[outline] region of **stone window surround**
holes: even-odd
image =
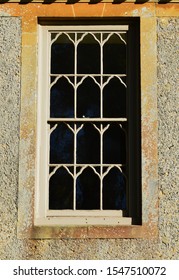
[[[22,12],[22,57],[21,80],[21,107],[20,130],[20,155],[19,178],[18,213],[18,238],[25,238],[39,239],[44,238],[156,238],[158,235],[158,174],[157,170],[158,166],[157,143],[157,76],[156,43],[156,20],[154,7],[151,5],[144,11],[144,6],[141,4],[136,12],[136,6],[132,4],[124,4],[112,7],[108,4],[102,7],[99,7],[104,4],[96,4],[97,9],[95,13],[91,11],[91,6],[87,4],[78,4],[75,13],[75,17],[83,17],[88,18],[92,13],[94,17],[99,17],[99,10],[105,17],[113,15],[114,17],[121,16],[126,16],[126,9],[122,8],[128,8],[127,17],[134,16],[140,16],[141,63],[141,100],[142,122],[142,222],[142,226],[76,226],[72,227],[48,226],[34,226],[34,198],[36,171],[36,115],[37,87],[38,83],[37,78],[38,69],[37,62],[37,51],[38,39],[37,35],[38,23],[38,17],[66,17],[70,17],[74,16],[74,11],[72,8],[72,15],[69,9],[69,5],[66,9],[55,11],[55,6],[65,4],[53,4],[50,9],[48,5],[40,9],[32,7],[32,12],[33,16],[28,14],[28,7],[20,6],[19,12],[17,7],[14,15],[18,16]],[[18,4],[8,4],[12,6]]]

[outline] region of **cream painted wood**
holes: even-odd
[[[77,46],[88,33],[97,39],[102,51],[103,44],[109,39],[112,34],[116,34],[121,39],[122,43],[126,44],[125,40],[120,36],[128,31],[128,25],[112,26],[105,26],[39,26],[39,56],[38,67],[39,71],[38,94],[38,145],[37,149],[38,153],[37,160],[38,171],[36,183],[36,194],[35,225],[91,225],[131,225],[131,218],[123,217],[122,210],[103,210],[102,203],[102,193],[103,185],[102,180],[109,172],[113,167],[117,167],[124,176],[122,169],[123,164],[103,164],[103,157],[102,153],[103,149],[103,135],[110,125],[108,122],[118,123],[121,128],[123,128],[123,123],[127,123],[127,118],[103,118],[103,114],[102,97],[100,106],[101,112],[100,118],[77,118],[76,103],[78,86],[89,76],[99,85],[101,97],[104,86],[113,78],[117,77],[125,88],[127,86],[122,79],[126,74],[118,74],[104,75],[108,77],[107,82],[103,82],[103,72],[97,75],[93,74],[84,74],[77,75],[77,64],[76,60]],[[62,165],[72,177],[74,184],[74,193],[73,210],[48,210],[49,192],[49,180]],[[74,164],[49,164],[49,154],[50,148],[49,141],[50,135],[56,128],[58,123],[63,122],[74,122],[74,127],[67,125],[74,135]],[[57,75],[50,73],[50,68],[51,54],[50,50],[52,43],[64,32],[73,43],[75,48],[75,64],[74,75],[74,84],[69,80],[70,74]],[[78,177],[87,167],[90,167],[100,179],[100,210],[76,210],[76,181]],[[75,104],[74,118],[50,118],[49,107],[50,109],[50,89],[61,77],[65,77],[74,88]],[[77,164],[76,156],[77,138],[77,134],[87,122],[93,123],[94,128],[99,132],[101,141],[101,153],[100,164]],[[67,33],[72,31],[75,35],[75,41]],[[111,33],[104,41],[102,37],[104,33]],[[58,33],[52,41],[50,37],[51,33]],[[70,165],[74,167],[74,173],[72,174],[69,169]],[[100,76],[100,84],[95,80],[95,76]],[[107,124],[101,124],[99,129],[96,125],[99,121]],[[77,33],[82,33],[81,39],[77,39]],[[53,76],[57,78],[51,84],[50,79]],[[100,41],[95,36],[96,30],[100,37]],[[54,167],[54,169],[49,175],[49,167]],[[77,84],[77,76],[83,77]],[[94,167],[100,166],[100,170],[98,173]],[[77,128],[76,122],[78,122],[83,123]],[[50,123],[55,125],[50,130],[49,126]],[[107,171],[103,172],[103,167],[107,167]],[[101,66],[103,63],[102,54],[101,56]],[[82,167],[77,173],[77,167]]]

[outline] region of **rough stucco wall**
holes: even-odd
[[[7,240],[16,234],[17,206],[17,197],[18,175],[18,153],[19,131],[19,117],[20,95],[20,44],[21,40],[20,29],[20,19],[14,18],[2,17],[0,20],[0,240]]]
[[[161,259],[178,259],[179,255],[178,248],[178,238],[177,234],[178,220],[177,208],[178,194],[177,147],[178,127],[177,116],[177,101],[179,74],[177,73],[179,36],[179,20],[166,18],[158,20],[158,97],[159,119],[159,186],[160,192],[159,239],[155,241],[145,240],[110,239],[68,240],[17,240],[16,235],[17,212],[18,169],[19,114],[20,108],[20,38],[21,22],[19,18],[2,18],[0,20],[0,106],[1,104],[0,117],[0,152],[1,158],[0,169],[0,259]]]
[[[177,213],[179,209],[179,162],[179,133],[179,74],[179,19],[163,18],[158,21],[158,104],[159,126],[159,170],[160,206],[159,219],[161,239],[163,241],[161,249],[163,257],[165,258],[174,256],[179,258],[179,249],[178,230],[179,216]]]

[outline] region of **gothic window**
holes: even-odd
[[[50,220],[53,225],[53,218],[58,225],[69,224],[121,224],[128,225],[132,223],[139,223],[140,219],[140,107],[138,62],[139,50],[139,44],[136,32],[130,24],[123,25],[71,26],[42,26],[40,34],[41,49],[40,56],[41,69],[39,117],[39,139],[40,144],[39,159],[39,208],[38,212],[39,218]]]

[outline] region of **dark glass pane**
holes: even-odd
[[[49,184],[49,209],[73,209],[73,180],[72,176],[68,173],[66,169],[60,167],[50,179]]]
[[[78,74],[95,74],[100,73],[100,47],[98,43],[93,37],[93,36],[89,34],[90,35],[86,35],[83,40],[79,43],[77,50],[77,70]]]
[[[68,128],[66,124],[62,123],[57,126],[57,128],[51,133],[50,140],[50,163],[73,163],[73,155],[74,141],[73,132]]]
[[[50,117],[53,118],[55,117],[60,118],[65,117],[67,118],[74,117],[74,89],[72,85],[70,84],[66,78],[60,78],[57,82],[51,89],[50,96]]]
[[[52,44],[51,49],[51,74],[73,74],[74,72],[74,45],[65,34],[63,34],[58,37],[58,39]]]
[[[109,39],[104,45],[103,50],[103,68],[104,66],[103,72],[107,74],[125,74],[126,72],[126,46],[124,42],[116,35],[112,35]]]
[[[98,86],[94,81],[93,79],[89,78],[88,78],[83,81],[83,83],[78,87],[77,98],[77,117],[100,117],[100,90]]]
[[[84,210],[100,209],[100,183],[99,178],[94,172],[91,168],[86,168],[82,173],[77,179],[76,186],[76,203],[77,203],[76,207],[79,211],[79,209]]]
[[[124,176],[120,171],[119,169],[115,168],[114,168],[109,171],[109,173],[104,177],[103,182],[103,208],[104,210],[109,209],[113,210],[126,209],[126,181]]]
[[[126,89],[125,87],[118,78],[114,78],[109,81],[109,82],[105,87],[103,93],[103,117],[113,118],[126,117]]]
[[[100,138],[99,133],[94,127],[92,124],[84,124],[83,128],[79,131],[77,138],[77,163],[100,163]]]
[[[118,124],[114,124],[114,125],[111,124],[108,130],[104,133],[103,148],[103,162],[108,164],[125,163],[126,159],[126,149],[125,134]]]

